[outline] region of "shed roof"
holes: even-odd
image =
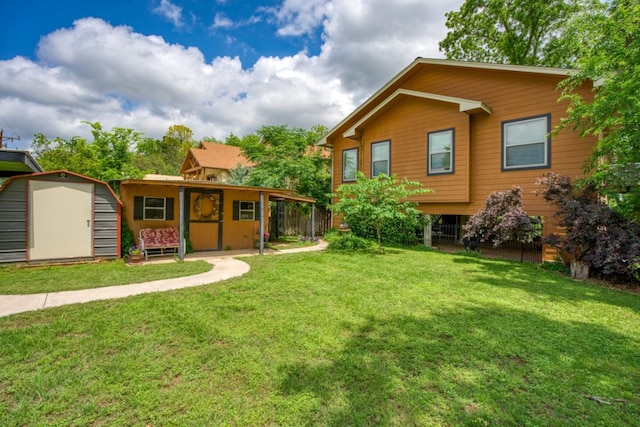
[[[239,186],[219,183],[214,181],[190,180],[179,181],[163,180],[148,180],[150,179],[140,180],[129,179],[121,181],[121,185],[139,185],[162,186],[209,189],[216,190],[229,190],[252,191],[257,192],[262,191],[268,193],[270,199],[276,200],[279,198],[289,201],[293,201],[315,203],[317,199],[304,196],[296,195],[294,190],[274,188],[246,186]]]
[[[20,150],[0,149],[0,177],[8,177],[16,175],[27,174],[44,171],[41,167],[28,151]]]
[[[101,185],[105,186],[112,195],[118,204],[122,205],[122,203],[111,187],[106,182],[90,177],[66,170],[56,170],[50,171],[14,176],[10,177],[0,186],[0,191],[11,182],[21,179],[38,178],[45,178],[48,176],[56,176],[62,178],[73,177],[78,178],[82,180],[89,181]]]

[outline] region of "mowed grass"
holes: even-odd
[[[246,258],[252,270],[243,277],[200,287],[57,308],[0,318],[0,425],[111,425],[355,426],[469,425],[546,426],[633,426],[640,420],[640,299],[637,295],[572,281],[532,265],[413,250],[388,248],[385,254],[317,252]]]
[[[89,264],[59,265],[25,267],[21,266],[6,266],[0,267],[0,295],[44,293],[84,289],[144,282],[192,275],[210,271],[213,265],[204,261],[174,262],[158,264],[128,265],[122,260],[118,260]]]

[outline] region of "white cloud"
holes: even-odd
[[[286,124],[307,128],[317,123],[331,127],[418,56],[439,57],[437,42],[445,36],[444,12],[459,7],[446,0],[395,0],[391,5],[385,0],[344,0],[322,1],[286,0],[279,9],[280,22],[279,35],[322,30],[323,42],[319,56],[303,51],[284,57],[262,57],[249,67],[243,65],[238,57],[218,57],[208,63],[198,48],[169,43],[161,37],[141,34],[126,26],[113,26],[101,19],[87,18],[76,21],[72,27],[57,30],[43,37],[38,47],[38,62],[19,57],[0,62],[0,114],[28,143],[36,132],[41,132],[50,137],[90,136],[89,127],[80,121],[100,121],[104,128],[130,127],[151,137],[161,137],[172,124],[183,124],[191,128],[197,137],[212,136],[223,139],[232,132],[237,135],[252,133],[263,125]]]
[[[154,12],[163,16],[173,23],[177,27],[183,26],[182,15],[182,8],[177,6],[173,4],[168,0],[161,0],[160,5],[153,10]]]
[[[212,28],[230,28],[234,25],[233,21],[226,17],[224,13],[216,13],[213,24],[212,23]]]
[[[279,24],[278,34],[284,36],[299,36],[305,34],[311,33],[320,25],[332,6],[332,2],[324,0],[286,0],[278,7],[266,8],[265,10],[274,16]]]

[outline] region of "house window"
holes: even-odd
[[[157,220],[161,221],[166,220],[174,220],[174,198],[170,198],[151,196],[134,196],[134,220]]]
[[[378,175],[383,173],[390,176],[390,141],[384,141],[371,144],[371,176],[374,177]]]
[[[502,148],[503,170],[525,169],[538,168],[545,168],[550,166],[550,139],[548,135],[550,131],[550,115],[535,117],[511,121],[503,122],[502,127]]]
[[[358,150],[356,147],[351,149],[343,150],[342,161],[342,178],[343,182],[356,181],[357,177],[357,172]]]
[[[259,220],[259,202],[253,201],[233,201],[233,220],[246,221],[252,221]]]
[[[428,166],[427,175],[453,173],[454,136],[454,128],[445,130],[428,133]]]

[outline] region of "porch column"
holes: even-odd
[[[264,216],[265,212],[264,201],[264,192],[260,190],[259,195],[259,211],[260,209],[259,230],[260,235],[259,238],[259,254],[263,256],[264,250],[264,232],[265,228],[264,223]]]
[[[185,232],[184,209],[184,187],[179,187],[179,239],[178,256],[180,261],[184,260],[185,251],[184,230]]]
[[[433,217],[431,217],[431,218],[426,225],[425,223],[424,230],[424,243],[425,247],[432,247],[432,223]]]
[[[311,214],[311,235],[312,241],[315,237],[315,203],[312,203]]]

